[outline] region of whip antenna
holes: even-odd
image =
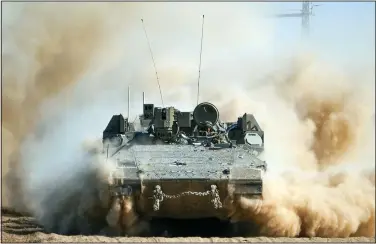
[[[203,37],[204,21],[204,15],[201,17],[203,18],[202,21],[202,26],[201,41],[200,54],[199,63],[199,67],[198,82],[197,99],[197,106],[199,102],[200,83],[200,79],[201,69],[201,61],[202,53]]]
[[[150,53],[153,63],[155,71],[157,81],[160,93],[162,105],[164,107],[163,97],[158,75],[155,62],[151,47],[151,46],[146,30],[143,19],[141,19],[144,31],[148,44]]]

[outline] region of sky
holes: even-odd
[[[318,6],[313,8],[314,15],[310,19],[310,42],[314,45],[322,47],[333,56],[341,56],[345,58],[353,57],[356,58],[369,57],[375,53],[375,2],[315,2]],[[275,37],[282,40],[281,43],[289,43],[290,47],[296,44],[300,37],[301,25],[301,20],[298,18],[282,18],[277,21],[276,26]],[[275,6],[276,12],[284,13],[297,12],[302,8],[302,3],[296,2],[285,3],[279,2],[277,3],[269,3]],[[276,45],[275,49],[280,51],[284,47]]]
[[[183,106],[183,109],[191,109],[196,103],[197,82],[201,33],[202,15],[205,14],[201,77],[203,100],[211,100],[218,95],[209,92],[213,85],[233,82],[259,84],[274,68],[278,68],[281,60],[295,56],[301,45],[301,18],[269,18],[274,14],[299,12],[302,6],[301,2],[211,2],[170,2],[144,2],[142,3],[106,3],[116,8],[104,17],[111,22],[112,35],[108,37],[112,44],[107,46],[105,58],[98,63],[100,67],[89,71],[82,79],[77,94],[82,97],[89,87],[95,87],[112,98],[122,96],[119,106],[112,106],[113,111],[108,111],[109,115],[120,109],[124,110],[126,99],[122,95],[127,94],[127,85],[132,85],[131,107],[140,111],[141,91],[146,91],[146,102],[153,102],[157,104],[160,99],[153,65],[144,31],[140,19],[143,18],[154,56],[162,88],[167,105]],[[320,58],[336,62],[343,68],[358,66],[367,66],[374,67],[375,59],[375,2],[324,2],[314,9],[314,15],[311,19],[309,45]],[[3,27],[13,29],[12,24],[20,18],[22,8],[20,3],[3,3]],[[227,85],[223,88],[229,93],[235,93],[245,88],[241,85]],[[6,52],[14,48],[14,41],[5,42],[3,52]],[[58,11],[64,11],[58,6],[62,3],[39,3],[44,6],[53,6]],[[38,20],[27,20],[36,26],[42,18],[40,15]],[[82,6],[96,5],[104,3],[82,3]],[[8,38],[7,33],[3,32],[3,39]],[[79,3],[65,3],[72,6]],[[88,98],[89,104],[93,102]]]

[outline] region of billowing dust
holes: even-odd
[[[47,126],[45,122],[56,123],[42,112],[43,104],[77,84],[83,75],[92,68],[92,63],[109,44],[107,38],[105,14],[119,14],[104,5],[65,7],[65,14],[58,14],[59,10],[34,4],[25,6],[21,13],[24,17],[4,31],[4,38],[12,40],[14,53],[3,52],[2,149],[3,206],[13,208],[17,211],[31,213],[49,231],[64,234],[79,233],[83,234],[134,235],[148,234],[149,226],[138,217],[134,210],[134,198],[111,198],[106,187],[108,183],[108,173],[113,165],[100,155],[101,145],[90,142],[81,147],[65,149],[64,132],[55,131],[53,126]],[[252,200],[243,198],[233,204],[236,210],[232,219],[251,221],[259,226],[259,234],[271,236],[317,236],[328,237],[375,236],[375,201],[374,147],[368,146],[374,143],[372,115],[368,103],[361,99],[366,95],[347,85],[342,76],[320,76],[323,68],[309,69],[310,65],[302,66],[291,63],[283,69],[264,95],[267,112],[255,112],[266,132],[266,141],[283,149],[279,155],[266,148],[266,158],[271,168],[286,164],[285,172],[272,172],[264,178],[264,200]],[[235,99],[218,107],[224,113],[233,113],[232,104],[242,113],[253,106],[240,99]],[[63,113],[71,99],[67,96],[56,103],[56,111]],[[59,155],[50,155],[47,147],[52,143],[61,148]],[[211,92],[219,97],[225,96],[222,88]],[[347,171],[349,165],[354,165],[357,170]],[[247,97],[249,91],[244,91],[239,97]],[[44,123],[47,128],[39,129],[39,123]],[[296,124],[286,125],[283,121],[292,121]],[[272,109],[282,109],[274,113]],[[281,134],[286,135],[281,142]],[[27,23],[32,18],[34,23]]]
[[[80,8],[70,11],[70,18],[56,12],[50,12],[49,6],[36,5],[25,5],[22,12],[23,18],[11,26],[5,26],[4,31],[4,39],[9,42],[2,45],[8,45],[3,54],[2,121],[3,144],[2,165],[3,174],[9,171],[14,172],[8,175],[14,180],[9,179],[3,186],[11,183],[12,193],[3,188],[7,197],[2,198],[12,203],[20,202],[22,180],[18,178],[19,165],[19,150],[21,142],[35,129],[36,124],[41,116],[40,108],[43,102],[56,95],[63,90],[77,82],[89,67],[91,59],[95,56],[97,51],[104,43],[104,31],[101,16],[98,8]],[[31,18],[33,23],[28,23]],[[63,4],[61,8],[67,8]],[[49,18],[56,14],[55,18]],[[61,103],[67,103],[67,99]]]
[[[365,97],[371,94],[359,93],[359,89],[347,87],[344,80],[338,81],[341,77],[327,74],[319,79],[312,79],[312,75],[318,70],[311,69],[314,64],[310,64],[291,71],[295,75],[288,75],[280,81],[276,87],[278,93],[293,107],[298,119],[311,136],[307,145],[302,139],[298,142],[306,145],[305,151],[300,153],[296,159],[294,171],[266,175],[264,183],[263,200],[240,199],[233,219],[253,221],[259,226],[259,234],[270,236],[305,236],[312,237],[316,236],[325,237],[375,236],[375,217],[374,128],[372,104],[364,105]],[[279,146],[293,154],[295,147],[290,147],[290,143],[296,138],[281,142]],[[290,130],[291,125],[283,124],[283,118],[280,118],[281,130]],[[326,68],[320,65],[320,73],[324,73]],[[362,157],[366,157],[366,163],[362,162]],[[300,138],[305,138],[303,130]]]
[[[63,137],[64,131],[58,132],[59,136],[45,135],[59,125],[59,121],[44,116],[52,111],[43,111],[43,104],[77,84],[86,73],[91,69],[95,59],[100,58],[103,52],[109,52],[109,24],[105,18],[110,14],[115,20],[120,12],[106,4],[59,4],[58,8],[53,4],[34,4],[24,4],[12,14],[23,16],[4,28],[5,47],[3,52],[2,121],[2,197],[2,207],[11,208],[19,212],[32,214],[49,231],[60,233],[79,233],[92,234],[101,231],[106,222],[110,200],[106,187],[108,183],[107,175],[110,164],[102,165],[104,159],[99,156],[97,143],[83,141],[83,149],[79,149],[70,160],[79,166],[65,165],[69,170],[64,172],[64,164],[58,161],[67,151],[56,136]],[[53,109],[60,113],[66,111],[70,100],[69,96],[59,97],[59,102]],[[50,139],[61,152],[53,155],[46,148],[44,143]],[[134,9],[131,5],[125,14],[131,13]],[[38,167],[46,162],[45,169]],[[32,162],[33,159],[41,162]],[[44,123],[41,128],[39,123]]]

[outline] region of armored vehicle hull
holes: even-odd
[[[141,125],[149,125],[141,131],[132,130],[126,119],[119,115],[113,117],[103,134],[104,150],[108,157],[116,163],[116,168],[110,176],[112,183],[109,187],[113,197],[132,197],[135,201],[136,213],[146,218],[167,218],[190,219],[215,217],[221,219],[228,219],[231,214],[231,201],[241,196],[252,198],[262,198],[262,180],[263,174],[266,170],[266,162],[257,157],[263,150],[263,132],[252,115],[245,114],[230,126],[226,128],[226,123],[220,123],[218,111],[215,106],[209,103],[203,103],[198,105],[193,113],[187,112],[183,113],[173,108],[155,108],[149,104],[144,104],[144,113],[140,119]]]
[[[265,163],[253,155],[253,151],[243,146],[233,148],[213,147],[206,147],[199,145],[133,145],[115,152],[112,157],[117,163],[117,168],[112,177],[117,181],[111,190],[119,196],[129,188],[136,197],[138,212],[144,215],[152,217],[185,218],[194,218],[213,217],[226,218],[228,214],[223,206],[226,199],[239,195],[262,196],[262,175]]]

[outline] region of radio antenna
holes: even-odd
[[[198,82],[197,99],[197,106],[199,102],[200,86],[200,82],[201,66],[201,62],[202,52],[203,38],[204,22],[204,14],[202,17],[202,26],[201,41],[200,52],[199,65]]]
[[[146,30],[143,19],[141,19],[144,31],[148,44],[150,53],[153,63],[155,71],[157,81],[160,93],[162,105],[162,107],[164,107],[164,103],[163,99],[162,92],[159,80],[158,73],[157,71],[155,62],[151,47],[151,46]]]
[[[129,121],[130,118],[130,86],[128,86],[128,116],[127,117]]]

